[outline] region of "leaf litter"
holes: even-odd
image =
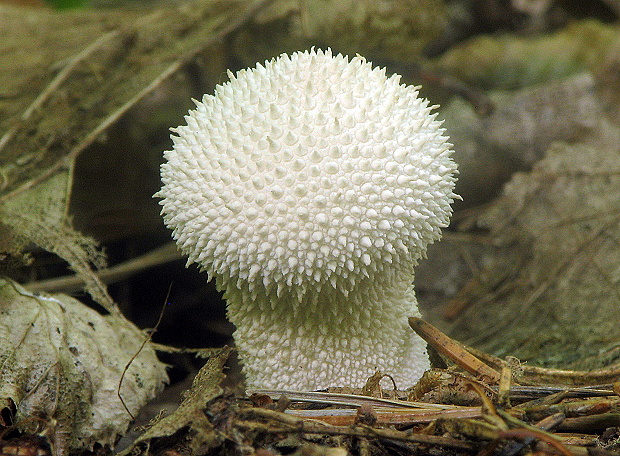
[[[543,365],[589,368],[618,363],[620,340],[620,293],[619,245],[620,239],[620,151],[617,146],[605,148],[584,144],[556,143],[529,173],[517,173],[506,186],[503,195],[479,221],[488,229],[498,248],[495,258],[488,266],[487,275],[503,275],[511,285],[510,291],[491,301],[478,304],[472,299],[471,307],[461,315],[452,332],[457,338],[499,355],[511,355]],[[506,263],[520,266],[512,269],[505,267]]]
[[[418,321],[411,321],[416,330],[431,336],[433,347],[445,346],[446,360],[457,363],[462,369],[449,368],[429,370],[418,385],[422,389],[405,391],[381,390],[369,397],[368,392],[372,387],[355,390],[348,388],[332,389],[326,392],[309,392],[257,390],[239,396],[219,384],[224,378],[222,370],[231,350],[225,349],[202,368],[178,410],[167,417],[155,420],[141,437],[121,455],[172,454],[285,454],[331,456],[383,454],[517,454],[529,448],[540,454],[591,455],[611,456],[618,447],[618,434],[614,431],[620,423],[619,384],[586,385],[590,382],[618,377],[620,370],[609,369],[592,375],[586,372],[576,372],[533,369],[494,358],[477,358],[476,352],[452,340],[427,324],[417,328]],[[531,383],[546,376],[546,381],[555,380],[555,386],[536,386]],[[501,375],[487,375],[496,368],[501,369]],[[440,390],[450,390],[450,395],[437,395]],[[575,386],[573,382],[578,379],[582,386]],[[463,350],[471,352],[464,357]]]

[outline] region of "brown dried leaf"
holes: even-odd
[[[587,369],[604,365],[618,360],[620,341],[620,194],[620,149],[617,141],[600,141],[594,145],[555,144],[530,173],[519,173],[506,185],[504,193],[483,218],[482,223],[490,228],[497,243],[501,245],[495,258],[482,273],[491,276],[507,275],[506,263],[524,264],[508,279],[513,286],[504,286],[504,293],[482,303],[475,303],[462,315],[452,334],[458,339],[499,355],[512,355],[546,365]]]
[[[0,250],[16,254],[26,243],[31,242],[60,256],[81,276],[93,298],[112,312],[117,311],[104,286],[93,272],[93,268],[103,266],[103,258],[96,248],[93,240],[76,232],[66,216],[75,158],[134,105],[199,52],[212,44],[246,20],[265,0],[247,2],[218,0],[196,1],[145,11],[77,11],[62,13],[39,9],[24,9],[0,5],[0,60],[0,218],[2,229]]]
[[[603,114],[603,110],[595,90],[595,81],[590,73],[580,73],[559,81],[555,80],[550,82],[510,92],[494,92],[490,96],[496,108],[493,113],[482,120],[482,136],[485,147],[502,156],[504,160],[515,162],[521,169],[525,165],[530,166],[540,159],[552,143],[556,141],[572,142],[597,126]]]
[[[16,404],[17,410],[14,420],[17,427],[26,432],[46,434],[56,455],[65,455],[74,450],[91,450],[95,443],[113,446],[118,436],[125,432],[132,419],[118,396],[119,391],[128,410],[134,415],[161,389],[166,379],[165,367],[157,358],[153,349],[147,344],[143,347],[146,335],[119,314],[103,316],[74,299],[64,295],[42,295],[30,293],[18,284],[7,279],[0,278],[0,399],[0,403],[10,400]]]
[[[0,226],[5,233],[0,242],[0,251],[18,252],[25,243],[32,242],[46,250],[54,253],[68,262],[71,268],[76,271],[85,284],[86,289],[94,299],[112,313],[119,311],[109,295],[105,286],[94,272],[93,267],[101,267],[105,265],[105,260],[101,252],[97,250],[95,240],[80,234],[71,227],[67,212],[72,182],[72,167],[68,167],[31,187],[26,191],[17,194],[0,205]]]
[[[481,35],[449,50],[433,63],[437,70],[445,71],[475,86],[489,88],[515,88],[568,77],[573,74],[588,71],[593,72],[605,62],[608,50],[619,42],[620,34],[617,27],[592,20],[586,20],[569,24],[555,33],[548,35],[518,37],[510,34],[498,35]]]
[[[207,453],[206,449],[212,448],[219,443],[222,438],[205,415],[204,411],[208,403],[223,393],[220,384],[224,378],[223,368],[232,350],[230,347],[224,347],[219,353],[211,358],[200,370],[194,379],[191,388],[186,392],[183,400],[178,409],[155,423],[129,447],[118,455],[120,456],[150,454],[149,450],[153,440],[163,437],[168,437],[183,429],[192,435],[189,445],[195,450],[201,448],[203,453]]]
[[[199,52],[220,39],[248,18],[266,0],[256,0],[251,2],[215,0],[207,1],[194,0],[170,7],[164,7],[140,14],[129,10],[122,13],[88,11],[64,13],[0,7],[0,24],[22,24],[21,27],[0,27],[0,54],[6,57],[0,60],[0,112],[8,114],[0,117],[0,149],[0,202],[22,192],[55,173],[73,159],[142,98]]]
[[[558,141],[575,141],[597,127],[603,112],[602,104],[597,96],[594,79],[590,73],[581,73],[559,81],[554,81],[510,91],[492,91],[487,94],[495,107],[491,114],[483,116],[476,115],[474,107],[457,97],[439,110],[445,119],[445,126],[455,150],[455,159],[459,165],[459,179],[456,191],[464,198],[464,203],[470,206],[486,201],[500,193],[501,187],[515,171],[527,169],[543,156],[552,143]]]

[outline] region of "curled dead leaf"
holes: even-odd
[[[166,379],[165,366],[157,358],[154,351],[148,344],[141,349],[146,335],[119,314],[102,315],[73,298],[63,295],[33,294],[9,279],[0,278],[0,365],[2,369],[2,380],[0,384],[0,403],[11,400],[17,407],[12,423],[24,432],[46,434],[55,455],[64,455],[76,449],[91,449],[95,443],[112,446],[119,435],[123,434],[132,420],[128,411],[134,414],[162,388]]]

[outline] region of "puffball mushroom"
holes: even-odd
[[[450,220],[456,169],[446,137],[427,100],[419,98],[417,88],[400,84],[399,75],[389,76],[359,56],[351,58],[315,49],[286,55],[229,76],[230,81],[217,87],[214,96],[206,95],[186,117],[187,125],[175,128],[174,147],[165,153],[166,162],[161,167],[163,186],[160,192],[163,218],[189,263],[198,263],[223,292],[230,321],[237,327],[234,336],[249,388],[313,390],[336,386],[360,387],[378,370],[390,374],[401,388],[412,386],[429,366],[425,343],[408,328],[407,317],[419,315],[413,285],[414,267]]]

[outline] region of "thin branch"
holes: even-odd
[[[114,266],[95,272],[95,274],[103,283],[108,284],[118,282],[149,268],[153,267],[182,258],[182,254],[177,250],[175,242],[170,242],[145,254]],[[33,282],[23,285],[29,290],[35,292],[39,291],[54,292],[73,292],[81,290],[85,283],[82,277],[78,275],[73,275]]]

